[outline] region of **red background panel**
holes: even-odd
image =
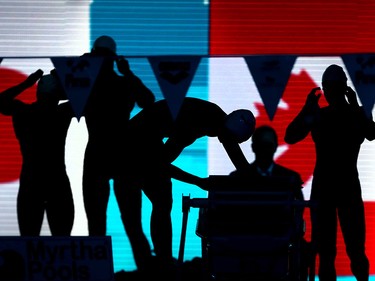
[[[312,0],[308,1],[294,0],[263,0],[259,1],[245,0],[230,1],[226,0],[210,0],[210,55],[247,54],[333,54],[367,52],[373,52],[375,48],[375,1]]]

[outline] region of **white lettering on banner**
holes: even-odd
[[[113,280],[113,274],[114,270],[113,265],[111,237],[108,236],[104,237],[0,237],[0,280],[5,280],[17,277],[17,280],[38,281],[43,281],[47,280],[56,281],[68,280],[73,281],[109,281]]]

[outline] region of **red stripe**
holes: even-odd
[[[290,0],[269,0],[265,1],[259,0],[237,0],[233,1],[221,0],[210,0],[210,54],[214,55],[227,54],[329,54],[361,52],[373,52],[375,48],[375,1],[312,0],[308,1]]]

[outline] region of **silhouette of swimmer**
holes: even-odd
[[[142,267],[144,256],[150,254],[151,250],[142,228],[140,207],[131,206],[141,204],[142,195],[140,190],[131,188],[123,189],[122,177],[118,175],[124,172],[118,169],[118,164],[127,159],[127,155],[123,160],[120,156],[129,135],[127,128],[131,112],[136,104],[142,109],[155,102],[155,96],[131,70],[127,60],[116,54],[116,42],[110,37],[105,35],[97,38],[94,43],[91,52],[83,56],[101,56],[104,60],[84,110],[84,114],[88,132],[88,141],[84,156],[83,177],[83,193],[84,205],[88,223],[88,231],[90,236],[101,236],[106,235],[106,214],[110,191],[110,180],[113,180],[114,193],[117,200],[123,202],[120,211],[123,224],[131,245],[137,268]],[[122,75],[117,74],[114,69],[115,60],[118,70]]]
[[[361,187],[357,167],[357,160],[361,145],[365,139],[371,141],[375,139],[375,124],[372,119],[367,117],[362,106],[359,106],[356,95],[352,88],[347,86],[347,78],[343,68],[337,65],[329,65],[322,75],[322,83],[324,95],[329,105],[321,108],[317,102],[321,96],[318,92],[320,88],[313,88],[307,97],[306,102],[302,109],[292,122],[288,125],[284,139],[289,144],[293,144],[302,140],[310,133],[315,144],[316,156],[316,162],[312,180],[311,200],[318,205],[312,209],[311,217],[312,221],[312,240],[319,256],[319,267],[318,274],[321,281],[331,281],[336,280],[335,260],[336,254],[337,217],[339,221],[346,247],[346,251],[351,263],[351,270],[357,281],[367,281],[369,277],[369,262],[365,252],[365,221],[364,206],[361,193]]]
[[[27,77],[25,81],[0,93],[0,112],[5,115],[12,116],[14,130],[19,143],[23,161],[21,169],[17,206],[18,223],[21,236],[36,236],[40,235],[44,214],[46,214],[52,236],[69,236],[73,227],[74,215],[74,203],[69,179],[66,172],[65,163],[65,145],[66,135],[73,115],[69,102],[59,104],[60,100],[66,99],[63,91],[53,70],[49,75],[43,75],[43,71],[39,70]],[[30,104],[25,103],[15,97],[38,81],[36,101]]]
[[[175,121],[172,117],[166,100],[157,101],[151,106],[142,110],[129,121],[129,151],[126,158],[127,162],[125,169],[129,173],[122,173],[129,181],[126,189],[137,187],[141,188],[152,204],[152,210],[150,222],[151,236],[157,260],[160,264],[159,269],[173,268],[174,261],[172,251],[172,230],[171,213],[173,199],[171,177],[190,183],[200,179],[170,164],[180,155],[184,149],[202,137],[218,137],[233,163],[239,169],[246,167],[248,163],[238,143],[245,141],[250,137],[255,126],[255,118],[249,110],[238,110],[228,115],[217,104],[196,98],[185,97]],[[164,144],[164,138],[168,138]]]

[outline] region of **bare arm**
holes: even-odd
[[[310,131],[316,117],[317,110],[319,109],[318,101],[321,95],[315,93],[321,89],[318,86],[317,88],[313,88],[307,97],[305,105],[299,113],[292,121],[287,127],[286,132],[284,138],[285,142],[289,144],[293,144],[298,142],[302,140],[307,136]]]
[[[124,75],[124,76],[130,83],[132,85],[133,91],[135,94],[137,103],[140,108],[144,108],[154,103],[155,101],[155,97],[151,90],[143,83],[141,79],[134,74],[131,70],[128,61],[122,56],[118,56],[118,58],[116,61],[117,67],[120,73]]]
[[[28,88],[32,86],[42,77],[43,73],[43,71],[39,69],[35,72],[29,75],[24,81],[3,91],[0,95],[1,100],[9,100],[13,99],[24,91]]]
[[[364,109],[363,111],[363,115],[365,126],[365,136],[367,140],[372,141],[375,139],[375,123],[372,118],[373,117],[368,118],[364,112]]]
[[[228,155],[233,164],[237,170],[241,170],[247,168],[249,164],[239,144],[233,141],[223,141],[222,144]]]
[[[41,78],[43,74],[42,70],[38,69],[37,71],[29,75],[25,80],[18,84],[7,89],[0,93],[0,110],[3,114],[7,114],[10,109],[11,103],[16,97],[24,91],[32,86]]]
[[[369,116],[366,114],[364,109],[362,108],[364,107],[358,107],[358,112],[360,119],[360,123],[362,124],[364,132],[365,138],[370,141],[373,141],[375,138],[375,122],[373,121],[372,114]]]
[[[350,87],[347,87],[346,96],[349,104],[356,110],[358,110],[364,127],[365,136],[367,140],[371,141],[375,139],[375,122],[373,121],[372,114],[369,115],[371,116],[367,116],[363,108],[359,106],[356,95],[355,91]]]
[[[202,178],[195,175],[189,173],[172,164],[170,166],[170,173],[171,177],[180,181],[194,185],[198,186],[204,190],[208,190],[208,178]]]

